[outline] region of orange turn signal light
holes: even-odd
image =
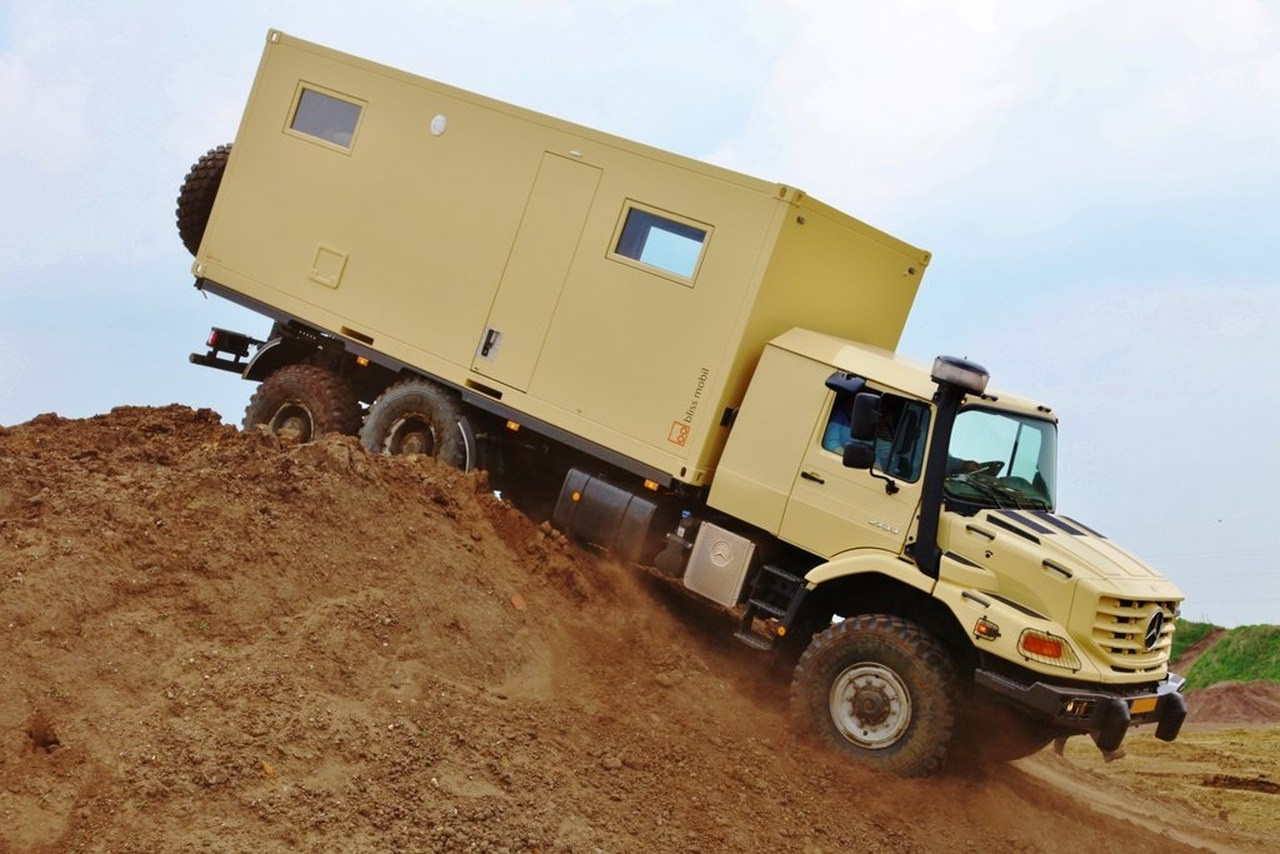
[[[1059,639],[1036,633],[1028,633],[1023,636],[1021,643],[1022,649],[1028,654],[1053,659],[1061,659],[1063,652],[1062,643]]]

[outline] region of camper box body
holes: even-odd
[[[795,326],[894,350],[930,255],[786,186],[769,183],[486,98],[272,31],[193,270],[203,285],[246,306],[332,334],[384,365],[422,373],[587,447],[603,448],[666,481],[707,485],[764,343]]]

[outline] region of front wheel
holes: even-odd
[[[261,424],[274,434],[291,434],[300,442],[308,442],[328,433],[354,435],[359,428],[361,412],[356,395],[349,383],[328,369],[312,365],[288,365],[273,372],[260,385],[247,406],[243,423],[244,430],[250,430]]]
[[[466,470],[473,468],[475,440],[469,424],[456,398],[434,383],[418,379],[410,379],[391,386],[375,400],[360,432],[360,439],[365,448],[373,453],[396,455],[419,454],[434,457],[441,462]]]
[[[951,743],[956,714],[956,683],[952,661],[940,643],[924,630],[906,620],[886,615],[862,615],[840,622],[815,636],[795,667],[791,691],[791,710],[799,729],[866,766],[903,776],[925,776],[938,770],[945,761]]]

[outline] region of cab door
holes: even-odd
[[[876,461],[871,471],[844,467],[842,441],[831,441],[838,421],[847,423],[844,407],[852,406],[846,395],[828,392],[828,417],[820,420],[806,448],[784,513],[780,537],[822,557],[829,557],[854,548],[876,548],[900,554],[914,525],[920,499],[924,455],[928,437],[930,409],[926,404],[887,393],[881,395],[882,416],[879,434],[874,443]]]

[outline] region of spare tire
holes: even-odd
[[[183,180],[178,197],[176,214],[178,231],[184,245],[192,255],[197,255],[226,166],[232,148],[232,144],[224,144],[208,151],[193,165]]]

